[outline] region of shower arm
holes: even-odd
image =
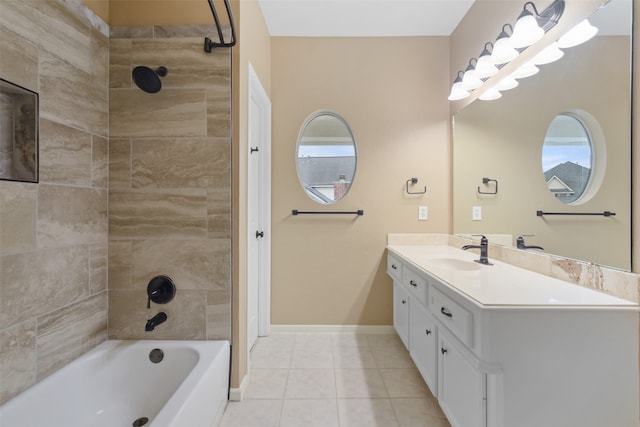
[[[236,43],[235,27],[231,9],[229,4],[229,0],[224,0],[225,6],[229,20],[231,31],[231,42],[225,42],[220,22],[213,0],[208,0],[209,5],[213,16],[218,34],[219,42],[212,41],[209,37],[205,37],[204,44],[204,52],[210,53],[213,48],[222,47],[233,47]]]

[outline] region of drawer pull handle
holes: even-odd
[[[446,347],[441,347],[441,352],[444,356],[448,351]]]
[[[411,280],[410,280],[409,284],[412,286],[417,287],[417,283],[415,281]]]
[[[425,331],[426,335],[429,335],[433,332],[429,329],[426,329]]]
[[[452,319],[453,315],[449,310],[442,306],[440,312],[444,315]]]
[[[391,269],[397,270],[397,266],[394,264],[393,263],[391,267],[393,268]]]

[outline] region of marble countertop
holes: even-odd
[[[491,306],[508,308],[512,306],[538,308],[568,307],[577,308],[609,308],[639,310],[639,306],[633,302],[537,273],[489,258],[493,265],[484,265],[472,262],[479,257],[476,251],[467,251],[444,245],[388,245],[388,250],[414,267],[427,273],[443,282],[453,290],[466,296],[480,306]],[[462,261],[461,266],[467,265],[470,269],[453,268],[446,263],[452,259]]]

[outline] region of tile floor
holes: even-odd
[[[229,402],[219,427],[450,427],[437,402],[431,394],[397,335],[387,334],[334,334],[312,333],[286,334],[282,333],[259,339],[251,354],[249,384],[242,402]]]

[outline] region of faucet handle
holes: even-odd
[[[472,236],[478,237],[482,237],[481,238],[480,240],[481,244],[486,243],[488,243],[488,240],[486,236],[482,234],[472,234]]]

